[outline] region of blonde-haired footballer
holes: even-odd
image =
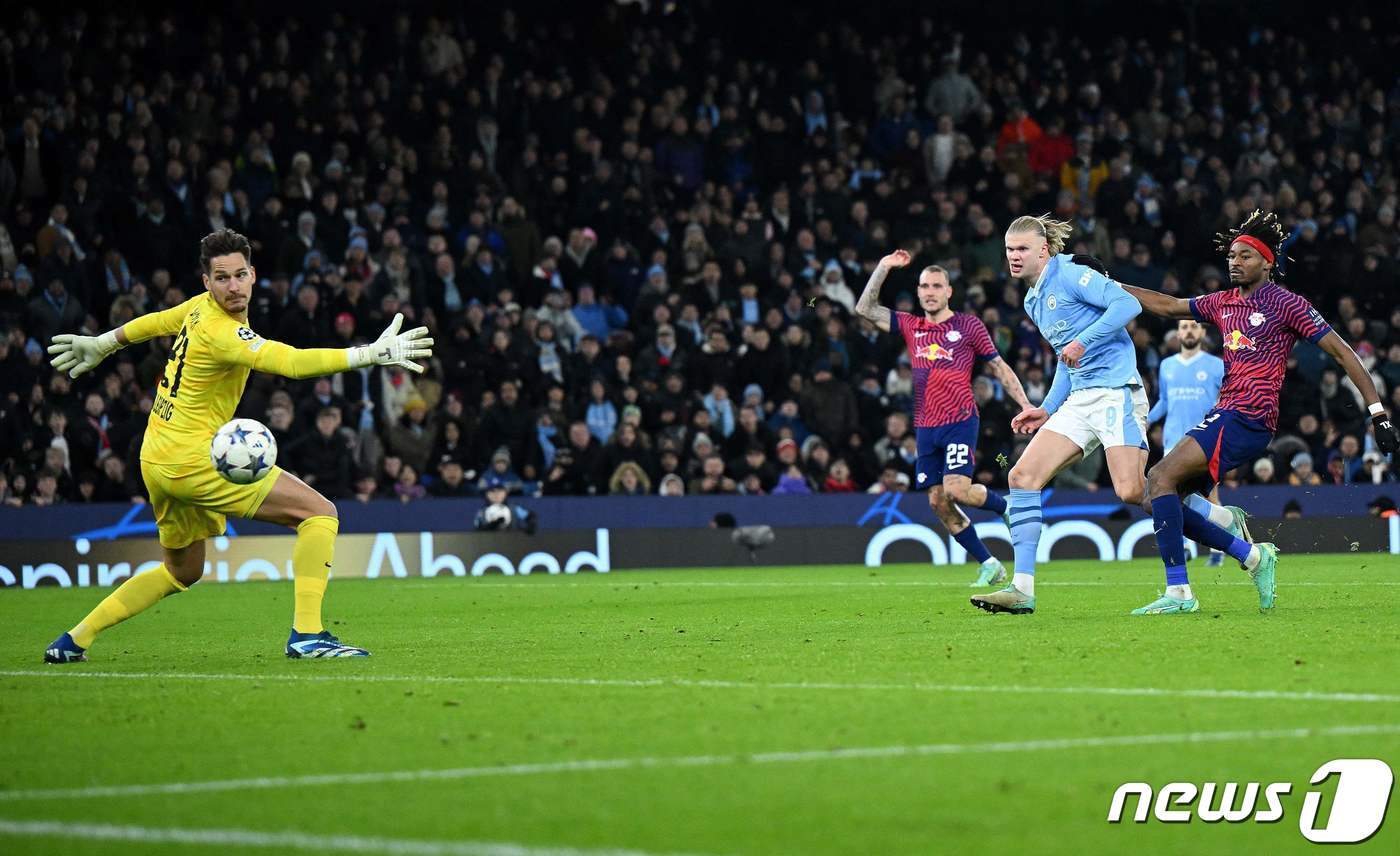
[[[140,458],[142,476],[149,492],[165,561],[161,566],[129,578],[72,629],[59,637],[45,650],[45,663],[80,662],[99,633],[200,581],[204,571],[206,538],[224,533],[227,514],[295,527],[297,534],[293,549],[294,617],[285,654],[291,658],[369,656],[366,650],[343,644],[322,627],[321,606],[331,569],[338,524],[335,505],[295,476],[275,466],[261,481],[242,486],[224,480],[215,470],[208,453],[213,436],[232,416],[253,369],[299,380],[372,365],[398,366],[421,374],[423,367],[411,360],[431,358],[432,341],[425,326],[400,334],[401,314],[373,344],[341,349],[298,349],[260,337],[248,327],[248,309],[256,278],[247,237],[225,228],[202,239],[200,258],[206,292],[170,309],[146,315],[96,337],[62,334],[54,337],[52,366],[76,379],[119,348],[162,336],[177,335],[149,416]]]

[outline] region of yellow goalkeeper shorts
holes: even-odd
[[[170,549],[179,549],[199,540],[223,534],[226,529],[226,514],[250,519],[256,513],[282,473],[281,467],[274,466],[263,479],[247,485],[234,484],[219,476],[212,467],[192,469],[168,467],[141,460],[142,477],[149,492],[161,546]]]

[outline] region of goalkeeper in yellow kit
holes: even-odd
[[[424,327],[401,333],[399,314],[375,343],[343,349],[298,349],[260,337],[248,327],[248,307],[256,279],[248,238],[225,228],[202,239],[200,258],[206,292],[170,309],[143,316],[97,337],[58,334],[49,350],[54,368],[77,378],[121,347],[161,336],[177,335],[149,416],[140,458],[142,475],[149,492],[164,556],[162,565],[129,578],[74,627],[46,648],[44,659],[51,664],[81,661],[97,634],[200,581],[204,571],[206,538],[224,533],[228,514],[295,527],[297,533],[293,553],[295,615],[286,649],[288,658],[369,656],[365,649],[343,644],[322,627],[321,606],[331,568],[338,525],[335,505],[295,476],[275,466],[260,482],[236,486],[217,474],[208,454],[213,434],[232,417],[253,369],[292,378],[307,378],[373,365],[393,365],[421,373],[424,368],[412,360],[430,358],[433,341]]]

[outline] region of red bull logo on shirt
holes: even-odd
[[[1227,349],[1233,351],[1247,350],[1254,351],[1257,346],[1255,340],[1245,335],[1240,331],[1236,329],[1231,331],[1224,338],[1223,346]]]
[[[936,342],[930,342],[924,350],[922,356],[929,360],[953,360],[954,358],[950,349]]]

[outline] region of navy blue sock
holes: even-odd
[[[986,492],[986,499],[982,506],[983,509],[987,510],[999,515],[1004,514],[1007,508],[1007,503],[1004,497],[988,489]]]
[[[954,538],[966,551],[972,557],[981,564],[991,558],[991,554],[975,531],[974,526],[970,524],[961,531],[954,534]]]
[[[1233,536],[1225,529],[1209,521],[1205,516],[1190,508],[1184,508],[1183,513],[1183,530],[1185,535],[1198,543],[1225,552],[1233,558],[1242,563],[1247,559],[1251,548],[1249,543]]]
[[[1153,513],[1154,531],[1160,552],[1166,568],[1167,585],[1188,585],[1183,538],[1183,509],[1180,498],[1173,493],[1152,500],[1151,504]]]

